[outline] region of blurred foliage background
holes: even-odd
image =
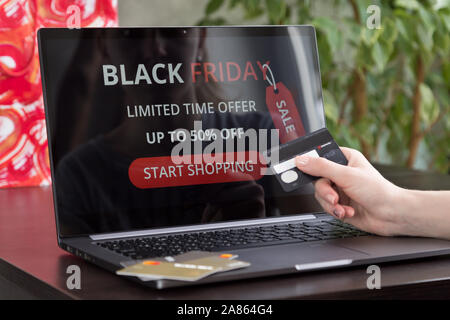
[[[427,169],[449,172],[450,136],[450,0],[386,0],[382,1],[368,0],[328,0],[324,1],[300,0],[209,0],[204,9],[204,17],[197,23],[201,25],[225,25],[230,12],[235,16],[238,10],[241,21],[234,19],[233,24],[310,24],[315,26],[317,33],[327,125],[339,144],[361,150],[371,161]],[[372,4],[378,6],[381,18],[379,28],[369,28],[374,13]]]

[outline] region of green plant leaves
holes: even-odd
[[[406,8],[404,9],[416,10],[420,7],[420,3],[416,0],[396,0],[394,4],[398,7]]]
[[[334,123],[338,123],[339,113],[338,107],[334,98],[334,97],[328,90],[324,89],[323,91],[323,95],[325,114],[326,118]]]
[[[371,30],[367,28],[362,28],[360,34],[360,39],[358,51],[358,64],[363,65],[367,68],[372,70],[377,73],[383,72],[389,60],[394,49],[394,42],[396,41],[398,34],[396,23],[389,17],[384,17],[381,28]],[[402,32],[406,32],[404,27]]]
[[[224,0],[210,0],[206,7],[205,12],[206,15],[210,15],[215,12],[218,11],[223,4],[224,2]]]
[[[425,9],[423,6],[419,6],[418,11],[420,18],[423,23],[423,24],[427,30],[428,31],[432,33],[433,32],[434,32],[435,27],[435,23],[433,15],[430,11]]]
[[[225,19],[220,17],[216,18],[211,18],[207,17],[198,22],[198,25],[204,26],[219,25],[224,25],[226,24],[226,20]]]
[[[317,30],[317,43],[319,50],[325,112],[328,127],[340,144],[360,149],[360,139],[369,144],[378,144],[369,146],[372,157],[376,159],[379,149],[385,162],[403,163],[408,157],[413,115],[413,94],[417,79],[417,56],[421,56],[424,63],[425,81],[420,85],[421,103],[420,121],[422,130],[427,130],[432,125],[436,125],[421,143],[417,164],[433,160],[433,168],[448,169],[448,151],[443,150],[441,144],[450,141],[450,0],[345,0],[323,1],[301,0],[209,0],[201,24],[225,24],[227,15],[217,17],[223,9],[236,11],[241,10],[244,24],[255,18],[266,19],[265,23],[276,24],[287,24],[293,16],[297,23],[314,25]],[[361,121],[352,122],[345,118],[343,124],[339,123],[340,107],[346,103],[345,117],[351,115],[354,102],[347,93],[352,91],[352,79],[355,69],[365,75],[368,113]],[[368,29],[365,22],[370,15],[367,11],[368,5],[378,5],[381,10],[381,29]],[[356,13],[360,18],[359,22],[355,17],[351,2],[356,4]],[[429,158],[423,155],[424,150],[430,153]],[[439,118],[440,113],[445,116]]]
[[[442,73],[445,81],[447,84],[449,90],[450,88],[450,61],[448,60],[446,61],[444,61],[443,64]]]
[[[421,119],[424,126],[426,128],[436,120],[439,115],[439,105],[436,100],[432,91],[426,84],[422,83],[419,88],[421,96]]]
[[[442,19],[446,27],[448,32],[450,32],[450,15],[449,11],[450,11],[448,8],[447,11],[448,12],[441,14],[442,18]]]
[[[376,65],[376,68],[379,70],[377,71],[381,71],[385,68],[384,67],[387,62],[388,58],[387,52],[383,50],[382,45],[378,42],[377,42],[373,45],[372,49],[371,54],[372,52],[372,57]]]
[[[244,18],[247,20],[251,20],[256,18],[260,16],[265,12],[263,8],[261,6],[261,1],[259,0],[241,0],[242,4],[245,9],[245,14]]]
[[[437,11],[442,9],[446,9],[450,8],[450,0],[435,0],[435,2],[432,9]]]
[[[324,34],[326,38],[331,50],[335,52],[339,49],[342,39],[342,35],[336,23],[331,19],[323,17],[317,17],[310,23],[314,26]]]
[[[229,3],[228,9],[229,7],[229,9],[233,9],[242,1],[240,0],[230,0]]]
[[[417,34],[421,48],[426,51],[431,51],[433,47],[433,32],[432,30],[428,30],[421,25],[417,25]]]
[[[267,8],[270,21],[272,24],[276,24],[282,22],[286,20],[287,7],[285,1],[283,0],[266,0],[266,6]]]
[[[371,30],[367,28],[362,28],[361,30],[361,34],[360,36],[362,41],[367,45],[372,45],[376,43],[383,32],[383,29],[375,29]]]

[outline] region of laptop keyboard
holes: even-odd
[[[96,242],[97,245],[132,259],[144,259],[152,257],[159,257],[175,255],[194,250],[211,251],[225,251],[235,249],[299,242],[307,242],[363,236],[368,234],[338,220],[326,220],[319,221],[261,226],[201,232],[170,235],[141,237],[107,241]]]

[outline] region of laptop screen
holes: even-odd
[[[317,49],[314,28],[307,26],[283,27],[228,27],[65,29],[41,29],[38,34],[57,221],[60,236],[106,233],[288,216],[321,210],[313,198],[311,184],[286,193],[266,165],[274,161],[266,151],[289,143],[325,126]]]

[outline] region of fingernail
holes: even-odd
[[[326,197],[327,201],[331,204],[334,204],[335,198],[333,195],[327,195]]]
[[[338,209],[334,209],[333,212],[333,213],[336,217],[340,219],[343,216],[344,212],[342,212],[342,211]]]
[[[308,163],[309,159],[309,156],[303,155],[299,156],[297,156],[296,159],[296,164],[300,166],[304,166]]]

